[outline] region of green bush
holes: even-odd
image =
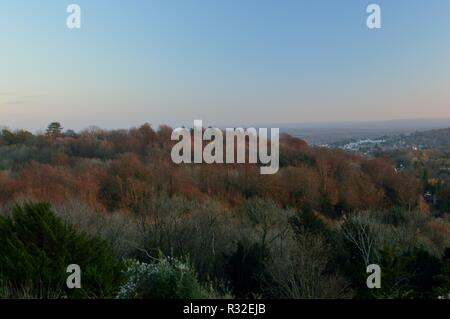
[[[265,262],[270,257],[269,252],[258,243],[238,242],[236,251],[234,253],[227,257],[227,263],[226,272],[227,278],[232,285],[233,289],[233,294],[238,298],[251,298],[257,295],[262,295],[265,282],[269,280],[265,266]]]
[[[20,291],[26,288],[29,293],[37,298],[45,298],[49,296],[63,298],[79,298],[94,297],[99,298],[113,296],[120,283],[122,264],[112,253],[107,243],[103,240],[75,230],[72,226],[64,224],[60,219],[56,217],[47,204],[28,204],[18,205],[13,208],[11,214],[0,217],[0,286],[7,287],[11,291]],[[66,280],[69,275],[66,271],[69,264],[78,264],[81,269],[81,289],[69,289],[66,285]]]
[[[209,288],[199,282],[196,273],[189,262],[183,262],[177,259],[168,257],[161,257],[157,262],[149,264],[131,260],[128,263],[128,268],[126,272],[127,281],[120,289],[117,298],[122,299],[199,299],[213,297],[217,295],[212,288]]]

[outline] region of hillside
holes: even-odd
[[[386,135],[381,135],[374,137],[369,136],[358,139],[350,139],[342,142],[330,144],[329,147],[334,148],[340,148],[351,151],[357,151],[366,154],[381,151],[393,150],[412,149],[434,149],[442,151],[450,151],[450,128],[436,130],[418,131],[408,134]]]
[[[399,171],[388,157],[367,157],[333,149],[312,147],[302,140],[285,134],[280,137],[280,171],[274,175],[261,175],[257,164],[207,165],[174,164],[170,159],[172,129],[164,125],[155,131],[149,124],[127,130],[108,130],[92,129],[79,132],[61,130],[59,123],[52,123],[44,134],[33,134],[23,130],[16,131],[2,130],[0,137],[0,238],[11,245],[2,246],[0,257],[0,297],[19,297],[23,289],[36,298],[50,295],[60,298],[75,296],[73,291],[60,289],[60,282],[53,282],[35,286],[43,276],[65,278],[65,269],[47,260],[41,268],[41,258],[51,255],[51,260],[68,260],[67,252],[80,254],[82,266],[90,276],[99,275],[92,285],[84,285],[79,295],[106,298],[162,298],[175,296],[197,298],[224,296],[242,298],[369,298],[402,297],[433,298],[447,293],[446,248],[450,246],[450,226],[443,202],[449,192],[448,182],[440,185],[440,211],[432,215],[433,203],[425,202],[423,194],[426,189],[414,167]],[[383,288],[378,291],[367,290],[364,277],[368,261],[383,265]],[[171,276],[174,285],[161,287],[163,276]],[[409,278],[410,268],[421,276]],[[104,263],[102,274],[98,272],[97,263]],[[369,253],[359,248],[371,244]],[[129,269],[120,275],[123,265],[128,265]],[[130,282],[118,282],[121,275]]]

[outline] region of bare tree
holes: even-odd
[[[329,253],[328,248],[324,241],[320,236],[309,233],[303,233],[295,237],[286,253],[273,256],[271,261],[266,265],[272,281],[268,286],[271,294],[278,298],[298,299],[347,298],[351,298],[351,291],[348,285],[343,278],[335,274],[328,274],[326,270],[329,259]]]
[[[344,216],[344,222],[341,228],[344,238],[355,246],[359,252],[366,266],[372,263],[373,260],[377,258],[378,227],[373,223],[369,220],[368,216],[361,214],[355,214],[350,217]]]

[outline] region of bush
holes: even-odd
[[[145,232],[145,242],[143,248],[156,259],[160,250],[165,255],[169,255],[176,258],[181,258],[188,256],[201,278],[222,276],[223,272],[223,256],[232,252],[234,248],[234,241],[237,236],[235,225],[230,212],[224,208],[216,201],[201,202],[188,200],[181,197],[171,197],[163,196],[156,199],[150,212],[145,217],[145,222],[141,227]],[[141,254],[141,260],[145,261],[146,256]]]
[[[438,295],[432,292],[440,282],[439,279],[445,279],[445,275],[441,273],[442,261],[437,257],[432,255],[423,249],[416,248],[400,255],[391,249],[386,248],[380,252],[380,266],[383,270],[382,275],[382,287],[371,292],[364,290],[369,294],[365,297],[385,298],[434,298]]]
[[[25,287],[29,294],[37,298],[56,297],[66,297],[73,298],[94,297],[98,298],[113,296],[120,283],[122,264],[112,253],[110,248],[104,240],[86,235],[63,223],[60,219],[56,217],[47,204],[27,204],[14,206],[10,215],[0,217],[0,286],[7,287],[11,291],[22,291]],[[78,264],[81,269],[81,289],[68,289],[66,285],[67,274],[66,269],[69,264]]]
[[[71,198],[61,204],[55,205],[53,207],[55,214],[65,222],[90,235],[99,237],[107,241],[116,256],[123,258],[130,258],[136,254],[136,247],[139,247],[142,236],[135,220],[124,214],[117,212],[110,212],[107,214],[99,213],[91,206],[80,200]]]
[[[432,288],[436,297],[444,299],[445,298],[450,299],[450,248],[447,248],[442,258],[442,265],[441,272],[433,278],[436,283],[436,286]]]
[[[344,278],[337,274],[329,273],[329,268],[331,260],[330,247],[322,236],[308,232],[300,232],[295,237],[295,242],[291,245],[284,252],[274,256],[266,262],[266,267],[271,279],[268,283],[267,289],[273,297],[277,298],[298,299],[321,299],[350,298],[352,294],[349,284]]]
[[[267,279],[267,274],[264,262],[269,257],[268,251],[263,249],[261,245],[257,243],[239,242],[236,250],[234,253],[227,257],[226,275],[233,288],[233,294],[239,298],[251,298],[263,295],[263,286]]]
[[[126,273],[127,281],[120,289],[117,298],[124,299],[201,299],[217,295],[212,288],[208,289],[198,281],[197,275],[189,262],[183,262],[177,259],[168,257],[161,257],[157,262],[150,264],[144,263],[134,260],[129,260]]]

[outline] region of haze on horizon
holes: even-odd
[[[450,1],[433,0],[423,1],[352,0],[348,1],[249,0],[245,1],[171,0],[92,1],[74,0],[82,8],[82,27],[79,31],[66,29],[66,7],[70,2],[46,0],[34,1],[17,0],[0,2],[0,36],[2,43],[0,54],[0,125],[31,130],[43,129],[50,121],[60,121],[65,127],[78,130],[93,125],[108,128],[126,128],[148,122],[154,124],[191,125],[194,119],[202,119],[205,124],[219,126],[234,123],[294,123],[352,121],[374,121],[411,118],[450,118]],[[382,7],[382,30],[369,30],[366,26],[366,6],[373,1]]]

